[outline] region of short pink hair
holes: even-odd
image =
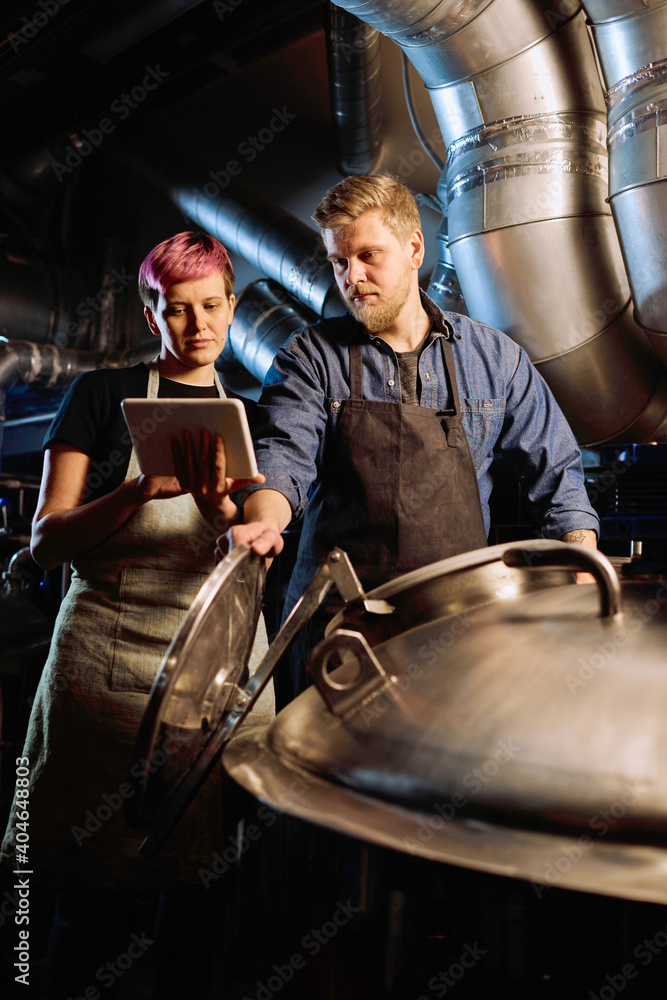
[[[200,232],[181,232],[155,246],[146,257],[140,267],[138,279],[139,294],[145,306],[156,310],[159,298],[172,284],[196,280],[217,272],[222,272],[227,295],[231,297],[234,287],[234,273],[229,255],[223,244],[208,234]]]

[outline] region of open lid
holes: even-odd
[[[261,608],[265,576],[265,560],[243,545],[232,550],[215,569],[198,594],[167,651],[151,691],[147,707],[139,729],[128,779],[135,793],[126,800],[126,819],[131,826],[151,828],[139,851],[149,856],[158,852],[216,762],[224,746],[247,715],[271,677],[273,670],[290,642],[324,600],[331,586],[336,586],[344,602],[363,596],[363,589],[344,551],[332,549],[311,583],[288,616],[251,677],[247,669]],[[372,602],[378,614],[383,610],[386,602]]]
[[[180,817],[215,762],[222,746],[250,709],[268,678],[251,692],[245,689],[249,679],[248,664],[260,613],[265,577],[265,559],[240,545],[221,561],[200,590],[166,653],[152,688],[136,741],[129,774],[134,793],[126,802],[126,817],[131,826],[152,827],[151,836],[161,844]]]

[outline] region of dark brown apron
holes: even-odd
[[[306,510],[295,570],[290,584],[285,611],[286,615],[313,577],[321,561],[335,545],[347,552],[366,591],[402,574],[448,557],[488,545],[477,479],[468,442],[463,426],[452,346],[444,336],[440,339],[453,409],[444,411],[416,405],[363,399],[361,342],[350,346],[350,398],[345,401],[333,445],[326,457],[323,474]],[[310,649],[322,637],[327,619],[341,606],[332,601],[295,639],[288,658],[291,667],[275,672],[277,708],[281,708],[307,686],[306,666]]]
[[[346,550],[366,590],[429,563],[485,546],[487,541],[477,479],[468,442],[462,423],[462,413],[456,380],[452,346],[444,336],[440,338],[453,409],[444,411],[416,405],[363,399],[362,383],[362,346],[358,343],[350,346],[350,397],[343,405],[333,460],[325,472],[324,496],[344,493],[344,503],[321,520],[315,533],[315,550],[321,559],[335,544]]]

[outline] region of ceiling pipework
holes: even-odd
[[[310,227],[278,206],[238,186],[231,194],[208,196],[205,188],[182,187],[172,189],[172,199],[182,212],[224,243],[230,251],[241,255],[261,272],[283,285],[291,295],[320,316],[340,315],[344,310],[325,250],[318,236]]]
[[[645,327],[656,350],[667,360],[667,269],[665,261],[664,233],[667,228],[667,153],[667,0],[586,0],[583,5],[589,17],[607,91],[610,170],[610,202],[620,239],[638,322]]]
[[[394,40],[403,49],[425,82],[449,153],[439,184],[439,199],[448,206],[448,245],[470,316],[503,330],[524,347],[549,382],[582,444],[595,444],[610,440],[645,440],[664,432],[667,397],[660,366],[647,336],[629,311],[630,287],[609,203],[604,93],[581,4],[568,0],[453,0],[449,3],[422,0],[406,5],[384,0],[361,3],[349,0],[340,5]],[[631,222],[635,229],[646,222],[634,216]]]
[[[377,31],[356,17],[330,3],[328,8],[325,34],[331,105],[335,137],[337,170],[344,175],[369,173],[375,168],[382,144],[383,130],[380,36]]]

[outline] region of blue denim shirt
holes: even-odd
[[[553,395],[523,349],[499,331],[456,313],[444,313],[422,292],[422,303],[432,319],[435,334],[420,355],[421,406],[439,409],[452,408],[439,338],[444,335],[452,341],[464,425],[477,475],[486,529],[490,530],[489,499],[492,487],[491,468],[494,448],[498,447],[518,474],[539,532],[545,537],[556,538],[573,529],[593,529],[599,534],[599,519],[588,501],[584,483],[581,455],[572,432]],[[278,352],[267,374],[260,402],[255,437],[258,468],[266,476],[266,486],[286,495],[296,520],[301,517],[333,439],[345,399],[349,397],[349,344],[357,340],[363,343],[363,392],[366,399],[401,403],[400,380],[395,352],[383,339],[369,335],[350,313],[296,331]],[[437,469],[429,469],[422,484],[414,484],[416,493],[426,499],[437,490]],[[241,503],[257,487],[250,487],[235,497]]]

